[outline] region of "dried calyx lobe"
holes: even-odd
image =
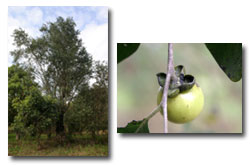
[[[175,81],[172,79],[171,79],[168,92],[168,97],[174,97],[178,95],[178,94],[182,92],[190,89],[194,86],[195,82],[195,78],[191,75],[186,75],[185,73],[185,69],[183,65],[179,65],[175,67],[175,74],[177,79]],[[166,74],[164,73],[158,73],[157,76],[159,85],[164,88],[166,78]]]

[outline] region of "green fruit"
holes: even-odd
[[[196,85],[194,85],[191,89],[184,91],[180,93],[175,97],[171,98],[168,97],[167,103],[168,105],[167,106],[168,120],[174,123],[185,123],[191,121],[197,117],[199,115],[203,108],[204,102],[204,97],[201,88]],[[157,100],[157,104],[159,105],[161,101],[163,93],[163,89],[164,88],[160,87],[158,93]],[[161,108],[161,114],[163,114],[163,110]]]

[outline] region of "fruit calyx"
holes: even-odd
[[[175,81],[171,80],[170,83],[168,91],[168,97],[172,98],[173,97],[177,96],[180,93],[186,91],[190,89],[194,86],[195,82],[195,80],[194,76],[190,75],[186,75],[185,73],[185,69],[183,65],[179,65],[175,67],[175,76],[178,78]],[[163,89],[165,84],[166,78],[166,74],[161,72],[157,74],[158,83]]]

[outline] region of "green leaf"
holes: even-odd
[[[140,121],[137,121],[133,120],[132,122],[128,123],[126,127],[121,127],[117,129],[117,132],[120,133],[135,133],[137,129],[138,129],[140,125],[145,119],[144,119]],[[139,131],[138,133],[150,133],[149,131],[148,124],[148,120]]]
[[[206,43],[205,45],[209,50],[220,67],[232,81],[236,82],[240,80],[242,76],[242,43]]]
[[[140,44],[141,43],[118,43],[117,46],[117,63],[119,63],[134,53],[138,48]]]

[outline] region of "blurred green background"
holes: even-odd
[[[186,124],[176,124],[169,122],[169,133],[242,133],[242,80],[233,83],[220,68],[204,44],[173,44],[174,54],[174,65],[185,65],[186,73],[195,76],[196,80],[203,90],[205,101],[203,110],[197,118],[191,122]],[[131,56],[118,64],[117,68],[118,86],[117,92],[118,108],[117,118],[118,123],[118,127],[124,127],[133,120],[141,120],[147,116],[156,106],[157,92],[159,87],[156,75],[159,72],[166,72],[168,45],[167,43],[165,44],[141,44],[138,50]],[[159,113],[149,120],[149,128],[151,133],[163,133],[163,118]]]

